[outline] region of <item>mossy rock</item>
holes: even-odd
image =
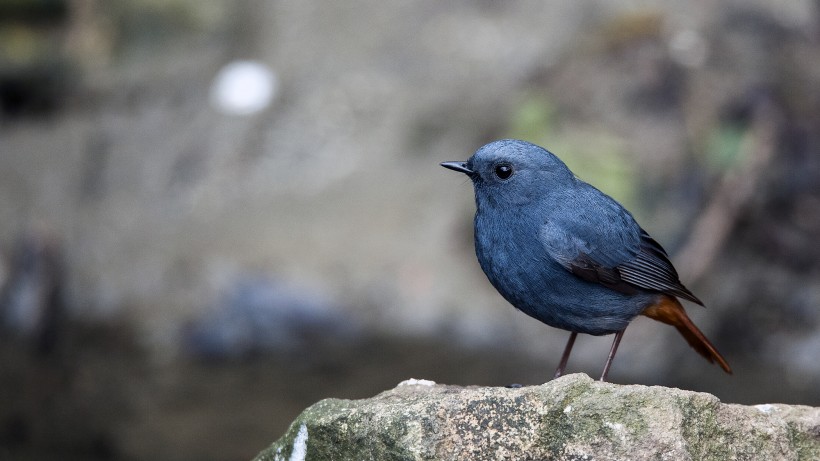
[[[464,387],[440,385],[427,381],[411,380],[369,399],[355,401],[328,399],[311,406],[296,419],[285,435],[257,457],[257,461],[336,460],[642,460],[811,460],[820,459],[820,408],[784,405],[745,406],[722,403],[713,395],[663,387],[625,386],[594,381],[585,375],[577,374],[563,377],[539,386],[518,388]]]

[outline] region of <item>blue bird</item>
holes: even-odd
[[[474,221],[475,249],[480,266],[498,292],[516,308],[547,325],[572,332],[554,376],[562,376],[578,333],[597,335],[616,334],[600,379],[605,381],[625,329],[636,316],[641,315],[674,326],[694,349],[712,363],[717,362],[726,373],[733,373],[727,362],[689,318],[678,298],[704,304],[681,283],[665,251],[618,202],[575,176],[560,159],[542,147],[519,140],[499,140],[483,146],[466,162],[444,162],[440,166],[466,174],[474,185],[476,208]]]

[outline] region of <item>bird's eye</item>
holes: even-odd
[[[495,166],[494,171],[495,174],[499,179],[504,180],[508,179],[513,173],[513,169],[511,165],[507,163],[502,163]]]

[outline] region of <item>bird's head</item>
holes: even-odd
[[[473,156],[465,162],[445,162],[441,164],[445,168],[464,173],[473,181],[478,206],[485,204],[499,206],[523,204],[536,200],[542,200],[556,192],[563,192],[574,179],[573,174],[560,159],[542,147],[521,140],[499,140],[485,145],[477,150]]]

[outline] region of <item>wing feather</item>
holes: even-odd
[[[680,282],[677,272],[662,247],[641,228],[641,243],[640,250],[635,258],[619,264],[616,268],[625,282],[647,289],[653,290],[672,295],[703,305],[703,303]]]
[[[559,225],[549,222],[542,228],[540,238],[550,256],[568,270],[582,279],[603,285],[614,290],[627,294],[634,294],[641,289],[655,291],[682,298],[703,305],[703,303],[680,282],[678,275],[663,247],[633,221],[631,216],[626,214],[628,221],[634,226],[615,226],[620,235],[594,234],[598,241],[592,242],[592,236],[581,236],[568,232]],[[611,244],[610,239],[617,241],[615,245]],[[638,235],[628,235],[633,232]]]

